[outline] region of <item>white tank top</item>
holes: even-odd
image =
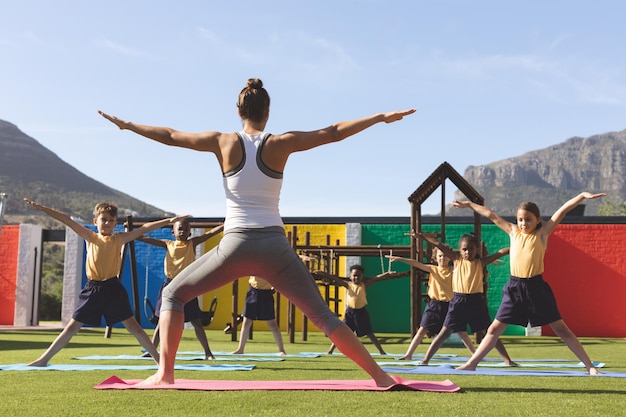
[[[269,135],[269,133],[250,135],[242,131],[237,133],[243,149],[243,158],[238,167],[224,174],[223,181],[226,199],[226,213],[224,227],[224,232],[237,228],[261,228],[275,226],[284,227],[279,211],[279,200],[283,174],[272,170],[263,164],[260,157],[262,147]]]

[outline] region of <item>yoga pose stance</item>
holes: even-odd
[[[346,288],[346,303],[345,316],[343,321],[358,337],[367,336],[371,341],[381,355],[387,355],[374,333],[372,328],[370,316],[367,309],[367,294],[366,289],[373,284],[381,280],[396,278],[406,275],[393,272],[384,272],[374,277],[364,277],[364,267],[358,264],[350,266],[350,278],[341,277],[322,271],[318,271],[314,272],[314,276]],[[326,354],[333,354],[336,346],[333,342]]]
[[[164,261],[164,272],[166,279],[159,290],[155,314],[158,319],[162,298],[162,292],[182,270],[195,261],[196,257],[196,247],[222,231],[223,225],[216,226],[202,235],[191,237],[191,226],[188,218],[175,222],[172,228],[172,233],[176,239],[157,239],[147,236],[141,236],[137,240],[152,245],[164,248],[166,251]],[[197,298],[193,298],[184,307],[184,316],[185,322],[190,322],[194,328],[195,334],[205,353],[205,359],[213,360],[214,356],[211,351],[201,319],[202,313]],[[157,323],[152,340],[154,346],[158,347],[160,340],[159,324]]]
[[[85,264],[87,283],[80,293],[78,306],[73,313],[72,318],[46,351],[36,360],[30,363],[29,366],[45,367],[55,354],[64,348],[85,323],[94,326],[100,326],[103,315],[108,326],[121,322],[146,350],[157,363],[159,359],[159,354],[148,336],[133,315],[127,292],[118,277],[122,266],[122,246],[150,231],[169,225],[187,217],[182,216],[146,223],[133,231],[114,233],[113,231],[117,223],[118,208],[112,203],[101,202],[95,206],[93,223],[97,226],[97,233],[76,222],[68,215],[25,198],[26,203],[43,212],[69,227],[87,242],[87,252]]]
[[[438,248],[434,248],[432,252],[432,259],[436,264],[424,264],[415,260],[391,255],[385,256],[392,262],[402,262],[419,269],[429,274],[428,287],[428,293],[429,301],[423,313],[419,326],[404,356],[398,358],[398,360],[411,360],[415,351],[427,334],[434,335],[438,334],[442,328],[453,295],[452,282],[453,269],[450,258],[445,255],[443,251]],[[474,345],[468,335],[466,330],[457,332],[463,343],[472,354],[475,350]]]
[[[510,258],[511,278],[503,289],[503,298],[495,319],[489,327],[486,335],[473,355],[466,363],[456,369],[465,370],[475,370],[477,365],[495,345],[508,324],[539,326],[549,325],[586,367],[590,375],[599,374],[580,342],[561,318],[554,295],[548,283],[543,280],[544,258],[548,238],[565,216],[570,211],[586,199],[593,199],[605,196],[604,193],[595,194],[584,192],[564,203],[545,224],[541,219],[539,208],[535,203],[525,202],[519,206],[516,214],[517,224],[510,223],[487,207],[468,201],[455,201],[451,205],[461,208],[469,208],[490,220],[510,236]]]
[[[381,369],[351,330],[335,316],[323,299],[311,275],[289,243],[279,211],[278,204],[284,169],[288,158],[292,153],[339,141],[381,122],[391,123],[415,112],[414,109],[377,114],[365,118],[337,123],[322,129],[308,132],[296,131],[275,135],[265,132],[270,110],[270,98],[260,79],[250,79],[239,95],[237,106],[244,127],[236,133],[224,133],[213,131],[198,133],[186,133],[169,128],[135,124],[101,112],[101,115],[122,129],[126,129],[161,143],[215,154],[221,168],[227,204],[223,237],[218,245],[187,268],[164,290],[160,317],[161,339],[161,359],[158,372],[141,383],[147,385],[174,383],[174,370],[175,358],[183,328],[183,305],[193,298],[227,284],[240,277],[253,275],[262,277],[292,302],[350,358],[373,378],[377,386],[392,386],[396,381]]]
[[[446,256],[453,260],[454,265],[452,285],[453,297],[449,304],[449,308],[440,331],[431,343],[425,354],[421,364],[426,365],[449,336],[454,332],[461,332],[466,331],[468,324],[472,331],[483,337],[491,322],[487,304],[484,294],[484,272],[487,265],[494,262],[509,253],[509,248],[504,248],[483,258],[479,256],[480,243],[474,234],[464,234],[459,240],[459,251],[454,251],[448,246],[423,234],[419,234],[426,240],[434,246],[443,251]],[[502,342],[498,341],[496,348],[507,366],[518,366],[511,359]]]

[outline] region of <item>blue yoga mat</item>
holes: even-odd
[[[513,360],[518,364],[517,367],[512,367],[507,365],[502,361],[492,362],[494,361],[484,361],[479,363],[478,367],[481,368],[487,367],[492,368],[585,368],[585,365],[581,362],[539,362],[537,361],[531,362],[524,360]],[[461,358],[456,358],[455,361],[432,359],[428,365],[420,365],[419,361],[406,361],[384,362],[377,362],[379,366],[391,366],[437,366],[444,365],[442,362],[449,366],[456,367],[463,365],[466,361],[456,361],[456,359],[463,359]],[[603,368],[607,364],[600,362],[592,362],[596,368]]]
[[[331,356],[335,355],[339,356],[343,356],[342,352],[336,351],[331,355],[326,352],[301,352],[300,355],[317,355],[316,357],[323,355],[326,356]],[[369,354],[372,356],[379,357],[400,357],[404,354],[387,353],[386,355],[382,355],[377,352]],[[438,353],[434,355],[434,357],[443,358],[454,358],[458,356],[455,354],[446,354]],[[424,356],[423,354],[416,354],[412,356],[419,358]]]
[[[534,370],[510,368],[506,369],[480,368],[474,371],[460,370],[456,370],[452,365],[441,365],[437,366],[419,366],[411,368],[383,367],[384,371],[392,374],[451,375],[470,375],[507,376],[550,376],[569,377],[574,376],[579,377],[591,377],[586,371],[545,370]],[[626,378],[626,372],[604,372],[597,377],[611,377]]]
[[[320,356],[320,353],[308,352],[304,352],[293,354],[288,354],[281,356],[279,352],[267,353],[252,353],[234,354],[230,352],[213,352],[213,356],[224,356],[237,358],[242,357],[268,357],[291,358],[316,358]],[[189,355],[204,355],[204,353],[199,351],[181,351],[177,352],[177,356]]]
[[[90,356],[74,357],[71,359],[82,360],[148,360],[152,361],[152,357],[147,357],[131,355],[117,355],[113,356],[99,355],[94,355]],[[242,361],[273,362],[284,361],[284,358],[280,357],[246,357],[237,355],[233,355],[229,357],[225,356],[216,356],[214,361]],[[204,354],[200,355],[177,355],[176,360],[185,361],[206,361]]]
[[[0,365],[0,370],[19,371],[45,371],[49,370],[66,371],[80,371],[103,370],[157,370],[157,365],[123,365],[101,364],[50,364],[45,367],[28,366],[27,364],[11,364],[9,365]],[[236,365],[220,364],[214,365],[194,364],[192,365],[175,365],[175,370],[200,371],[251,371],[255,365]]]

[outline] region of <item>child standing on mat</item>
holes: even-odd
[[[291,246],[287,238],[278,205],[284,169],[291,154],[345,139],[379,123],[393,123],[413,113],[415,109],[382,113],[359,119],[337,123],[315,131],[294,131],[273,135],[265,132],[270,112],[270,98],[260,79],[250,79],[238,96],[237,109],[242,122],[241,131],[231,133],[211,131],[199,133],[186,133],[166,127],[149,126],[125,121],[100,111],[101,115],[121,129],[126,129],[163,144],[212,153],[216,156],[222,175],[227,204],[223,237],[218,245],[187,268],[164,290],[161,314],[161,359],[157,373],[145,380],[142,385],[173,384],[175,358],[182,332],[184,319],[182,309],[184,304],[198,295],[215,289],[243,276],[261,276],[292,302],[349,357],[373,378],[377,386],[390,387],[397,381],[383,371],[352,332],[330,310],[321,295],[310,273]]]
[[[275,310],[274,289],[270,283],[260,277],[252,276],[249,279],[249,286],[246,295],[246,299],[243,314],[243,319],[238,348],[231,354],[243,354],[244,352],[246,343],[249,337],[251,328],[254,320],[265,320],[273,336],[278,348],[280,357],[286,355],[283,343],[282,335],[275,316]]]
[[[439,333],[443,326],[444,321],[447,314],[450,302],[453,296],[452,283],[453,270],[450,258],[446,256],[443,251],[438,248],[434,248],[432,252],[432,259],[436,264],[424,264],[415,260],[391,255],[385,255],[392,262],[402,262],[419,269],[429,274],[428,287],[428,293],[429,300],[426,307],[423,312],[419,327],[404,356],[398,358],[398,360],[412,360],[413,354],[426,335],[435,335]],[[464,330],[457,333],[470,352],[474,352],[474,346],[466,331]]]
[[[478,252],[480,245],[475,235],[471,234],[464,234],[459,241],[459,252],[452,250],[446,245],[423,234],[419,234],[427,241],[444,252],[454,263],[453,277],[452,282],[453,296],[441,330],[432,341],[423,358],[420,365],[426,365],[448,337],[454,332],[466,331],[468,324],[474,333],[478,333],[482,336],[491,323],[488,307],[484,295],[484,270],[486,266],[509,253],[509,248],[504,248],[481,259]],[[510,358],[501,341],[497,349],[507,366],[518,366]]]
[[[387,355],[374,333],[372,329],[370,317],[366,307],[367,303],[366,288],[380,280],[398,276],[398,274],[393,272],[386,272],[371,278],[364,278],[364,269],[361,265],[355,264],[350,267],[350,278],[339,277],[322,271],[317,271],[313,274],[325,280],[333,281],[336,285],[342,286],[346,288],[346,306],[344,322],[352,331],[356,333],[357,337],[368,336],[381,355]],[[336,346],[332,343],[327,353],[332,354]]]
[[[87,252],[85,264],[85,272],[88,280],[79,297],[79,303],[69,322],[45,352],[36,360],[30,363],[29,366],[45,367],[54,355],[64,348],[85,323],[94,326],[100,326],[103,315],[108,326],[121,322],[158,364],[159,354],[148,336],[133,316],[127,292],[118,277],[122,266],[122,246],[150,231],[166,226],[186,217],[180,216],[147,223],[132,231],[116,233],[112,232],[117,224],[117,207],[111,203],[100,203],[95,206],[93,223],[97,226],[97,232],[92,231],[71,219],[69,215],[44,206],[25,198],[24,201],[35,208],[44,212],[69,227],[87,242]]]
[[[164,273],[167,279],[163,283],[159,291],[155,314],[158,318],[162,301],[162,292],[181,271],[196,260],[196,247],[223,230],[223,225],[217,226],[201,235],[190,238],[191,230],[189,219],[187,218],[174,223],[172,233],[176,240],[166,239],[157,239],[146,236],[138,237],[139,241],[166,249],[166,254],[164,260]],[[205,359],[210,360],[214,359],[202,324],[200,307],[197,298],[194,298],[184,305],[184,320],[192,324],[195,334],[205,353]],[[159,346],[159,324],[157,323],[152,340],[155,347]]]
[[[590,375],[596,375],[600,373],[594,365],[578,339],[561,318],[554,295],[548,283],[543,280],[544,260],[548,237],[562,221],[566,214],[586,199],[593,199],[604,197],[605,193],[594,194],[585,191],[562,205],[547,222],[542,222],[538,206],[531,202],[525,202],[519,206],[516,214],[517,224],[508,222],[487,207],[468,201],[456,201],[452,203],[455,207],[468,208],[489,219],[510,236],[510,259],[511,277],[503,289],[503,298],[496,317],[476,351],[468,361],[457,369],[464,370],[475,370],[478,364],[494,346],[508,324],[539,326],[549,325],[586,367]]]

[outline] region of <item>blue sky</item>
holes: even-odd
[[[567,139],[626,129],[626,25],[626,4],[620,0],[575,1],[345,0],[234,2],[184,1],[20,1],[0,4],[0,119],[9,121],[83,173],[111,187],[169,211],[201,217],[224,216],[225,209],[220,171],[214,155],[167,147],[118,129],[97,115],[97,109],[140,123],[169,126],[185,131],[233,131],[241,128],[234,104],[248,77],[261,77],[273,100],[268,132],[317,129],[339,121],[397,109],[416,107],[418,112],[396,124],[376,126],[343,142],[292,155],[286,169],[281,205],[282,216],[410,216],[409,195],[445,160],[462,174],[469,165],[482,165],[560,143]],[[424,213],[439,212],[439,193],[424,206]]]

